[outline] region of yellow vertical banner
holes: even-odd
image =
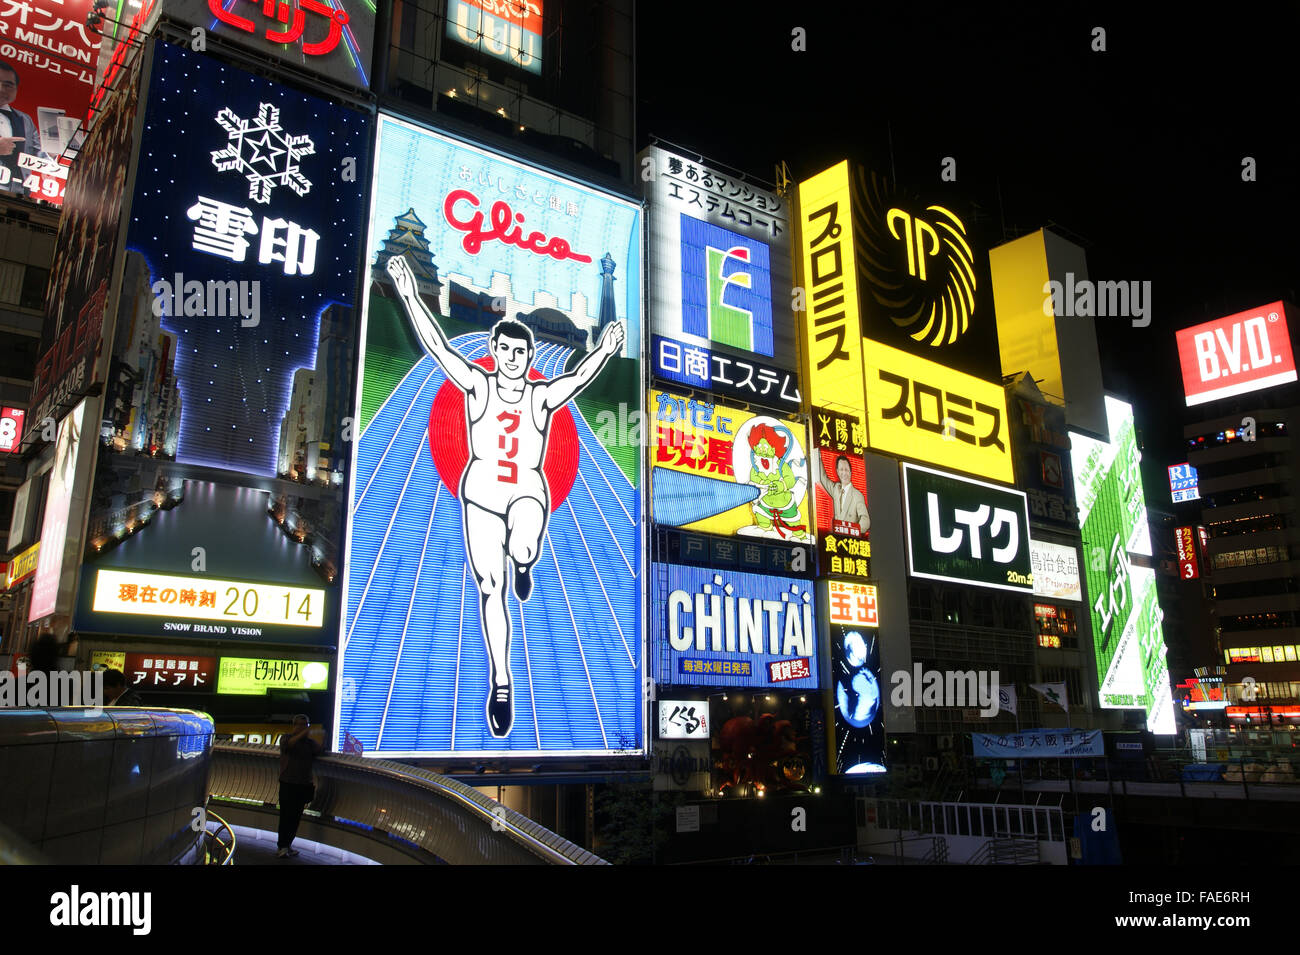
[[[806,392],[811,405],[858,416],[859,421],[865,420],[861,329],[848,161],[844,161],[804,181],[798,186],[799,212],[800,283],[804,293],[803,325],[808,363]]]

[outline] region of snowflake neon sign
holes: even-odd
[[[212,163],[218,171],[237,170],[249,180],[249,198],[258,203],[269,203],[272,191],[276,185],[287,186],[300,196],[306,196],[313,184],[301,174],[299,165],[301,158],[315,153],[315,145],[307,135],[287,136],[280,124],[280,110],[270,104],[259,104],[257,119],[250,122],[240,118],[230,108],[223,108],[215,120],[227,133],[229,142],[225,148],[212,152]]]

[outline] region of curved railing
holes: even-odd
[[[320,822],[327,827],[361,834],[372,842],[407,845],[449,864],[607,864],[600,858],[464,784],[440,774],[396,762],[342,754],[329,754],[315,759],[316,795],[308,810],[320,813]],[[279,754],[278,747],[246,743],[219,743],[214,746],[209,791],[212,805],[230,806],[227,816],[240,809],[273,810],[278,798]]]
[[[0,712],[0,821],[10,835],[0,834],[0,861],[69,864],[164,864],[194,860],[201,847],[200,826],[194,824],[204,804],[214,726],[210,716],[192,711],[108,707],[101,710],[80,708],[16,709]]]

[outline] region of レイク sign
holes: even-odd
[[[1020,492],[905,463],[903,469],[909,564],[911,576],[1031,593],[1034,588],[1026,495]]]
[[[1291,346],[1283,301],[1277,302],[1178,331],[1177,340],[1186,404],[1192,406],[1217,399],[1256,391],[1297,380],[1297,369]]]

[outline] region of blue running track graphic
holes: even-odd
[[[513,592],[506,597],[511,620],[511,667],[514,683],[514,724],[509,736],[498,740],[489,732],[485,712],[489,675],[478,590],[465,556],[462,503],[441,483],[428,447],[429,408],[446,375],[427,355],[417,362],[360,436],[353,484],[347,602],[340,653],[342,677],[355,683],[340,705],[339,736],[350,732],[368,753],[437,755],[494,752],[517,754],[603,754],[642,746],[639,494],[599,442],[573,402],[569,404],[581,447],[578,475],[565,502],[551,515],[533,575],[534,590],[522,613]],[[548,380],[562,374],[572,349],[545,341],[538,346],[534,365]],[[471,361],[486,354],[486,332],[454,338],[453,345]]]

